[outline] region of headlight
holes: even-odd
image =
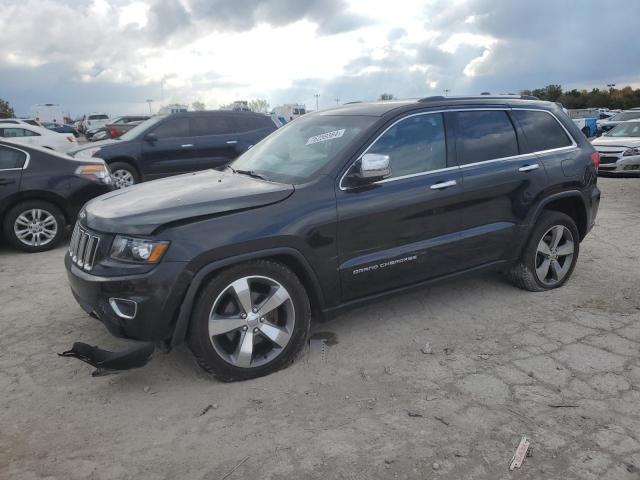
[[[633,156],[640,155],[640,147],[633,147],[635,148],[630,148],[624,151],[623,156]]]
[[[110,173],[108,169],[105,165],[83,165],[85,166],[80,166],[76,169],[75,174],[88,180],[104,184],[111,184],[111,177]]]
[[[122,261],[137,263],[158,263],[168,248],[170,242],[166,241],[154,241],[150,240],[117,235],[113,242],[110,254],[111,258]]]
[[[79,158],[89,158],[95,156],[102,149],[99,147],[91,147],[93,148],[89,148],[82,150],[81,150],[74,154],[74,157]]]

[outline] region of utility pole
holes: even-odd
[[[320,110],[319,109],[319,100],[320,94],[318,93],[314,94],[314,95],[316,102],[316,111]]]
[[[611,84],[607,84],[607,86],[610,90],[614,90],[612,89],[617,85],[614,83],[609,83]]]
[[[333,100],[335,100],[337,106],[338,104],[339,106],[340,98],[337,97]]]
[[[151,103],[154,101],[151,99],[147,99],[146,102],[147,102],[149,107],[149,111],[150,115],[152,114],[152,110]]]
[[[450,91],[449,89],[444,89],[443,92],[446,97]]]

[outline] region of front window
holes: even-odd
[[[358,137],[377,120],[377,117],[336,115],[313,115],[299,118],[274,132],[241,156],[230,165],[234,170],[251,171],[275,182],[299,184],[308,181],[318,172],[338,157],[352,141]]]
[[[610,137],[640,137],[640,122],[626,122],[618,125],[603,135]]]

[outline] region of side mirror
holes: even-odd
[[[368,153],[361,157],[359,168],[354,172],[357,177],[362,180],[377,180],[385,178],[391,175],[390,158],[388,155]]]
[[[144,138],[144,140],[150,143],[153,143],[157,141],[158,140],[156,134],[152,132],[151,133],[147,133]]]

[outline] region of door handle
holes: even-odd
[[[181,147],[184,148],[192,147],[195,145],[191,144],[182,144]]]
[[[451,180],[449,181],[439,182],[434,184],[430,186],[430,189],[435,190],[445,189],[446,188],[457,185],[457,184],[456,180]]]
[[[8,185],[16,183],[14,180],[12,180],[0,179],[0,186]]]
[[[236,140],[230,140],[225,142],[227,143],[225,144],[236,144],[239,142]]]
[[[521,172],[526,172],[536,170],[539,168],[539,164],[532,164],[530,165],[525,165],[519,168],[518,171]]]

